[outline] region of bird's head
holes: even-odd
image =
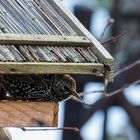
[[[65,94],[69,95],[69,97],[75,96],[73,97],[75,97],[82,102],[82,98],[77,94],[76,89],[76,82],[75,81],[71,76],[67,75],[63,75],[60,79],[60,85],[63,90],[64,88]]]

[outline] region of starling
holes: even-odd
[[[42,74],[44,75],[0,75],[0,85],[2,85],[4,91],[6,96],[8,95],[10,97],[14,100],[37,100],[49,102],[57,102],[68,99],[73,96],[74,96],[80,100],[82,101],[82,99],[81,99],[76,92],[76,83],[74,79],[70,76],[68,75],[64,75],[54,74],[46,75]]]

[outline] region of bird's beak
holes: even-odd
[[[83,99],[74,91],[73,90],[71,94],[75,97],[82,102],[83,102]]]
[[[75,98],[77,101],[83,104],[88,107],[91,107],[92,104],[89,104],[83,101],[83,99],[78,95],[79,94],[74,91],[71,92],[71,93]]]

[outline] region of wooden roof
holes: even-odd
[[[77,73],[86,74],[95,74],[97,75],[106,74],[107,79],[112,80],[113,78],[113,73],[114,65],[113,59],[111,56],[101,45],[83,26],[76,18],[73,14],[66,10],[60,2],[56,0],[1,0],[0,3],[0,66],[0,73],[70,73],[79,74]]]

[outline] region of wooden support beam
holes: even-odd
[[[0,62],[0,73],[2,74],[6,73],[21,74],[48,74],[46,73],[53,74],[60,74],[64,73],[71,74],[94,74],[99,75],[103,73],[104,73],[104,68],[103,64],[97,63],[49,63],[31,62]]]
[[[52,35],[41,35],[25,34],[9,34],[5,33],[7,34],[0,34],[0,44],[3,45],[49,45],[66,46],[90,46],[91,44],[91,43],[86,37],[78,36],[68,36]]]
[[[36,127],[43,126],[52,127],[57,126],[58,114],[58,105],[57,103],[39,102],[32,102],[14,101],[1,101],[0,104],[0,127]]]

